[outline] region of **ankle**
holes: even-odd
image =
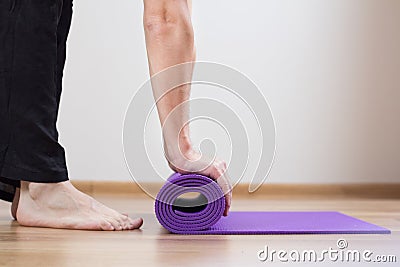
[[[25,181],[21,181],[21,192],[23,192],[28,193],[30,198],[34,200],[36,200],[41,196],[48,194],[57,187],[59,187],[61,183],[38,183]]]

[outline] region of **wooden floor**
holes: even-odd
[[[400,199],[364,199],[323,197],[310,199],[304,198],[294,199],[290,196],[275,198],[270,197],[253,199],[240,198],[234,199],[232,210],[297,211],[336,210],[391,229],[393,234],[387,235],[275,235],[253,236],[186,236],[169,234],[158,224],[153,213],[153,201],[149,198],[135,198],[131,196],[101,194],[94,197],[122,212],[144,217],[145,223],[141,230],[118,232],[77,231],[21,227],[9,216],[9,206],[6,202],[0,203],[0,266],[156,266],[269,266],[282,265],[278,262],[259,262],[256,253],[267,245],[269,249],[302,250],[313,250],[321,251],[330,247],[335,248],[338,238],[347,239],[349,249],[363,250],[368,249],[376,254],[397,256],[397,263],[387,263],[383,266],[400,266]],[[343,266],[343,262],[310,263],[314,266]],[[382,264],[370,263],[366,266],[382,266]],[[304,266],[300,263],[293,263],[294,266]],[[358,262],[355,266],[365,266]]]

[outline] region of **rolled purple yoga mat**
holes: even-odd
[[[219,221],[223,214],[225,207],[225,202],[224,195],[218,184],[208,177],[195,174],[188,174],[184,175],[176,173],[167,179],[166,184],[162,187],[157,196],[155,204],[155,213],[160,224],[173,233],[179,233],[186,234],[191,232],[204,230],[209,228]],[[178,198],[180,195],[191,192],[200,193],[199,197],[189,200]]]
[[[180,175],[176,173],[169,178],[158,194],[155,203],[155,213],[159,223],[172,233],[181,234],[299,234],[389,234],[390,230],[335,211],[322,211],[270,212],[266,211],[254,212],[230,212],[227,217],[222,217],[225,207],[225,202],[222,190],[212,179],[201,175],[193,174]],[[178,197],[189,192],[201,193],[196,199],[186,199]]]

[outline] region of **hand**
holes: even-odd
[[[181,152],[179,156],[175,155],[166,155],[170,168],[175,171],[182,174],[195,173],[207,176],[216,181],[221,188],[224,193],[225,197],[225,204],[224,216],[227,216],[231,205],[232,197],[232,186],[229,177],[227,173],[227,166],[225,162],[221,160],[217,159],[212,161],[201,158],[201,154],[191,148],[183,152]]]

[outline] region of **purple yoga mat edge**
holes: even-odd
[[[337,211],[251,211],[245,212],[237,211],[233,211],[226,217],[222,217],[222,212],[224,208],[224,202],[223,197],[211,203],[212,209],[206,209],[207,212],[182,214],[178,214],[171,209],[171,205],[158,200],[166,194],[169,186],[179,182],[183,187],[186,181],[194,178],[204,184],[213,183],[210,178],[196,174],[183,175],[175,173],[168,180],[170,184],[166,183],[160,191],[155,202],[155,210],[156,216],[161,225],[173,234],[194,235],[277,235],[320,234],[391,234],[390,230],[380,226],[373,224],[367,222]],[[219,186],[211,184],[208,190],[215,191],[220,191]],[[187,182],[189,189],[191,183]],[[206,197],[210,193],[206,192]]]
[[[191,235],[331,235],[338,234],[342,235],[379,234],[391,234],[391,230],[359,219],[340,212],[334,211],[267,211],[245,212],[240,211],[236,212],[233,211],[232,214],[239,213],[248,214],[253,213],[257,213],[266,215],[275,214],[297,214],[302,213],[310,215],[320,214],[336,214],[342,218],[346,218],[351,221],[360,223],[369,229],[351,229],[343,230],[327,229],[289,230],[283,230],[269,229],[259,230],[261,229],[253,230],[230,230],[212,229],[214,228],[198,231],[186,231],[170,232],[170,234]],[[229,217],[223,217],[222,220],[230,218]],[[218,222],[217,224],[214,226],[218,226]]]

